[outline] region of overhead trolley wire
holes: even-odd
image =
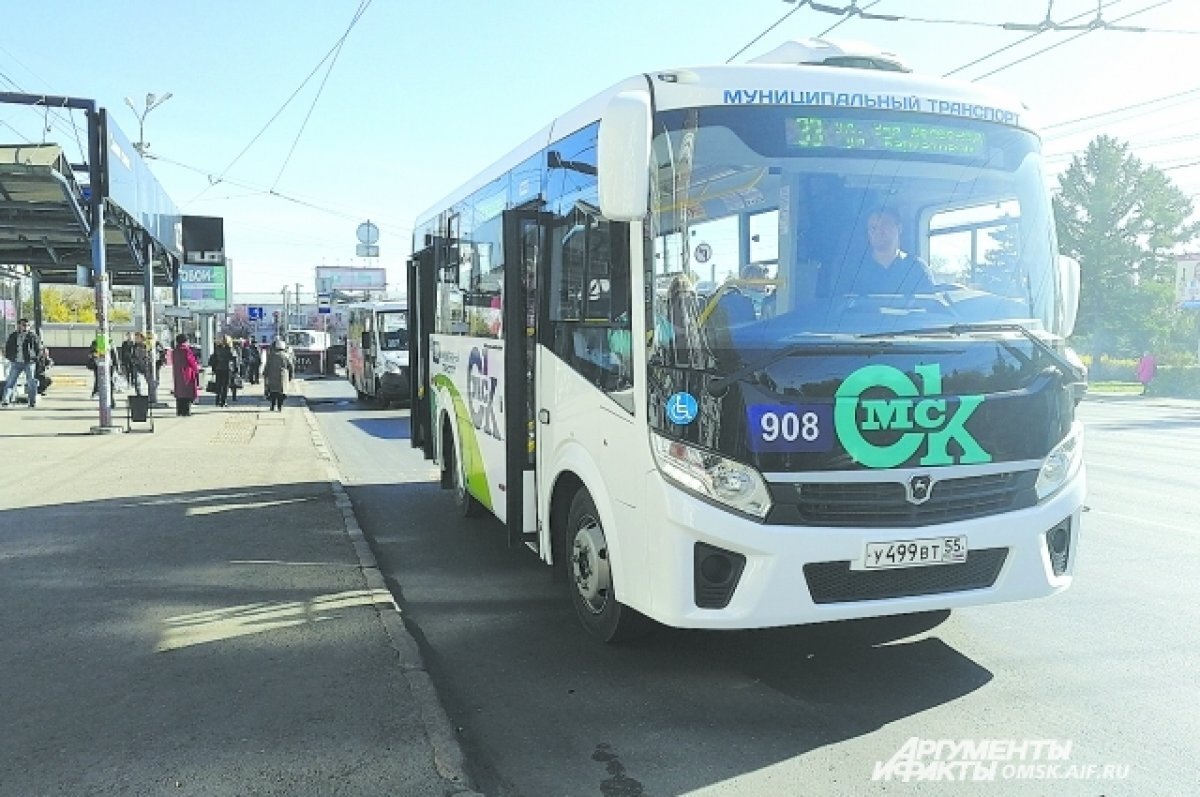
[[[325,63],[339,51],[346,38],[374,0],[362,0],[349,25],[345,31],[287,99],[247,144],[214,179],[210,177],[210,184],[197,195],[186,202],[185,206],[197,200],[213,186],[223,181],[226,175],[267,130],[283,112],[292,101]]]
[[[727,59],[725,63],[730,63],[735,58],[744,52],[760,40],[784,21],[797,12],[807,4],[809,0],[800,0],[795,7],[790,10],[769,26],[762,31],[750,41]]]
[[[321,96],[349,34],[373,0],[362,0],[351,22],[344,33],[335,46],[333,56],[305,117],[288,152],[272,186],[272,191],[277,186],[303,134]]]
[[[979,81],[1057,48],[1103,28],[1091,28],[1030,54],[971,79],[971,82]],[[1174,0],[1160,0],[1155,4],[1130,13],[1114,21],[1118,23],[1135,16],[1174,2]]]

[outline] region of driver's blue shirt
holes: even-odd
[[[933,281],[927,265],[919,258],[900,252],[888,267],[881,265],[869,254],[859,263],[852,274],[844,274],[840,281],[841,293],[861,295],[870,294],[910,294],[931,292],[933,288]]]

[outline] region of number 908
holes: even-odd
[[[766,412],[761,415],[759,422],[761,439],[766,442],[784,441],[789,442],[800,440],[811,443],[817,440],[821,433],[819,415],[815,412],[810,411],[802,413],[788,412],[781,413]]]

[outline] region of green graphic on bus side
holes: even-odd
[[[846,378],[835,394],[834,426],[838,438],[850,456],[856,461],[869,468],[890,468],[901,464],[916,454],[925,441],[928,445],[920,465],[948,465],[957,462],[948,449],[952,441],[957,443],[962,452],[957,464],[989,463],[993,459],[966,429],[965,423],[985,399],[983,395],[960,395],[953,415],[947,417],[947,399],[922,397],[942,395],[942,380],[939,364],[918,365],[915,369],[920,379],[919,386],[902,371],[887,365],[875,364],[858,369]],[[903,433],[893,443],[878,446],[867,440],[863,431],[898,431]],[[872,388],[883,388],[894,394],[895,398],[861,399],[862,394]],[[860,407],[864,415],[860,426],[859,415]]]
[[[436,375],[433,380],[435,386],[446,390],[452,399],[455,423],[461,445],[461,464],[465,477],[468,491],[481,504],[490,510],[492,509],[489,485],[474,426],[469,411],[452,381],[446,375]]]

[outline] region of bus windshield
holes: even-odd
[[[406,350],[409,344],[407,324],[407,311],[400,311],[380,312],[379,317],[381,336],[380,345],[383,350],[388,351]]]
[[[1058,301],[1055,229],[1036,136],[1022,130],[975,120],[881,110],[737,106],[669,110],[656,115],[651,230],[653,362],[727,373],[775,348],[960,323],[1008,322],[1054,332]]]

